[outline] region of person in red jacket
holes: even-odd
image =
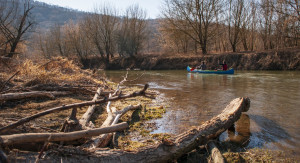
[[[225,61],[222,61],[224,62],[219,65],[222,65],[222,70],[225,71],[228,69],[227,65]]]

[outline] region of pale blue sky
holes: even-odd
[[[111,5],[115,6],[120,12],[124,12],[127,7],[134,4],[138,4],[142,9],[146,10],[148,19],[149,18],[157,18],[160,13],[160,7],[163,3],[163,0],[35,0],[38,1],[43,2],[54,5],[71,8],[83,11],[94,11],[95,7],[108,2]]]

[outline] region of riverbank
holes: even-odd
[[[274,50],[259,52],[238,52],[234,53],[214,54],[210,54],[202,56],[200,55],[194,56],[196,55],[182,56],[178,55],[174,56],[170,55],[150,55],[134,57],[126,58],[115,58],[111,61],[109,65],[102,64],[98,59],[93,58],[88,60],[84,63],[84,68],[95,68],[115,70],[126,69],[156,70],[179,70],[186,69],[187,66],[195,66],[199,65],[204,60],[209,70],[210,69],[215,69],[219,68],[218,64],[224,60],[227,62],[228,66],[233,68],[236,70],[300,70],[300,47],[296,48],[292,48],[281,50]]]
[[[19,92],[24,91],[28,92],[31,89],[43,91],[56,89],[56,91],[76,91],[68,95],[54,96],[54,92],[52,96],[40,97],[36,97],[28,99],[16,100],[9,102],[3,102],[1,105],[1,126],[7,125],[19,119],[41,111],[48,108],[52,108],[59,105],[64,105],[70,103],[80,103],[91,99],[95,93],[97,86],[101,86],[105,88],[102,93],[107,93],[116,88],[116,84],[108,81],[90,70],[83,70],[64,59],[58,59],[37,64],[28,61],[18,67],[19,73],[16,77],[11,77],[11,73],[1,77],[0,83],[4,86],[2,93]],[[171,105],[162,103],[162,101],[156,98],[159,102],[157,106],[152,106],[152,98],[140,98],[130,99],[127,101],[113,102],[111,107],[121,108],[131,104],[141,103],[146,104],[143,109],[137,110],[126,115],[122,121],[132,122],[129,129],[122,133],[135,133],[126,137],[118,137],[118,147],[124,151],[136,151],[160,142],[169,135],[161,134],[151,134],[148,129],[152,127],[156,127],[155,123],[143,120],[155,119],[161,117],[165,117],[164,113],[166,112],[165,108]],[[65,119],[71,115],[71,110],[49,115],[48,115],[10,131],[13,133],[40,132],[58,132]],[[224,157],[228,160],[237,160],[264,161],[268,162],[276,160],[281,160],[281,157],[285,158],[285,152],[281,152],[273,154],[268,153],[261,155],[262,152],[258,151],[253,153],[251,150],[239,151],[229,148],[222,143],[219,146]],[[20,147],[16,146],[4,148],[3,151],[6,152],[9,159],[23,161],[31,158],[35,160],[44,143],[24,145]],[[73,152],[77,147],[72,148],[70,147],[63,148],[58,146],[54,143],[49,143],[48,148],[43,157],[48,157],[61,159],[61,155],[65,157],[69,156],[83,159],[92,154],[80,149],[77,154]],[[200,158],[205,161],[210,156],[204,147],[186,154],[179,159],[180,162],[191,162],[195,157],[195,162]],[[107,116],[105,109],[106,105],[102,104],[96,112],[97,116],[91,118],[95,126],[99,128]],[[135,91],[130,88],[122,87],[122,93],[126,94]],[[81,117],[86,109],[82,107],[77,109],[77,116]],[[133,118],[135,115],[140,115],[136,118]],[[36,151],[32,154],[28,151]],[[136,139],[131,140],[130,136]],[[10,76],[12,80],[7,80]],[[290,161],[285,159],[283,162]],[[127,79],[131,79],[129,75]],[[142,138],[137,140],[136,138]],[[68,152],[63,150],[69,150]]]

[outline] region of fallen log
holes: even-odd
[[[95,111],[96,107],[96,105],[92,105],[90,106],[89,106],[87,110],[82,116],[79,121],[79,123],[82,129],[87,129],[87,127],[92,115]],[[96,92],[92,100],[93,101],[94,101],[98,100],[101,93],[101,88],[99,87]]]
[[[26,98],[41,97],[45,97],[54,98],[55,96],[71,94],[71,92],[60,92],[54,91],[50,92],[46,91],[33,91],[31,92],[25,92],[19,93],[21,92],[15,93],[10,93],[4,94],[0,94],[0,101],[2,101],[17,100]]]
[[[208,141],[217,137],[228,128],[234,124],[240,117],[242,112],[248,111],[250,106],[250,100],[247,98],[237,98],[230,102],[230,104],[226,106],[222,113],[217,116],[206,122],[200,126],[192,129],[167,140],[158,145],[157,146],[143,149],[137,152],[133,152],[119,151],[117,152],[111,151],[114,157],[112,159],[111,155],[106,155],[109,154],[101,151],[97,152],[97,158],[100,161],[109,162],[113,162],[113,159],[117,159],[121,160],[125,162],[140,162],[142,159],[146,162],[159,162],[173,160],[179,157],[184,154],[189,152],[194,149],[198,146],[207,144]]]
[[[16,122],[4,127],[0,128],[0,133],[2,133],[14,128],[25,123],[42,116],[52,113],[58,112],[63,110],[67,110],[73,108],[87,106],[96,104],[105,103],[109,101],[115,101],[128,98],[145,95],[145,91],[146,91],[149,85],[147,83],[142,90],[126,95],[114,97],[101,99],[102,100],[92,101],[87,101],[79,103],[72,104],[66,105],[61,106],[53,108],[47,110],[36,114],[28,117],[26,117]]]
[[[91,141],[91,143],[85,144],[84,145],[84,146],[88,146],[89,148],[104,147],[108,144],[113,134],[111,133],[107,133],[109,134],[104,134],[100,135],[96,138]],[[107,127],[111,125],[114,120],[114,119],[116,115],[114,113],[116,112],[116,108],[115,107],[111,108],[110,109],[111,101],[109,101],[106,108],[107,114],[108,115],[106,119],[101,126],[102,127]],[[125,75],[123,80],[119,82],[116,89],[113,94],[109,94],[109,98],[113,97],[111,96],[116,96],[117,94],[120,90],[120,85],[127,81],[128,71],[127,71],[126,75]]]
[[[119,118],[130,110],[134,110],[142,107],[140,106],[142,105],[138,105],[132,106],[134,105],[130,105],[126,107],[123,110],[119,111],[114,111],[117,109],[110,109],[113,111],[108,112],[108,116],[106,120],[104,122],[101,127],[106,127],[114,125],[118,122]],[[93,141],[92,143],[88,145],[90,149],[91,148],[102,147],[106,147],[112,138],[113,134],[114,133],[108,133],[106,134],[102,134],[97,137],[98,138],[93,139]]]
[[[4,135],[0,136],[0,142],[1,146],[5,146],[10,145],[25,143],[43,142],[47,141],[51,142],[56,141],[71,141],[82,138],[96,136],[100,134],[114,132],[123,130],[127,128],[128,124],[125,122],[118,124],[109,127],[103,128],[99,128],[87,130],[78,131],[65,133],[28,133],[24,134]]]
[[[78,86],[66,85],[62,86],[58,85],[48,85],[40,84],[38,85],[33,86],[29,87],[26,87],[26,89],[37,91],[42,91],[40,90],[47,91],[65,91],[77,93],[86,94],[92,94],[95,92],[85,88],[85,86]],[[106,95],[109,93],[107,92],[103,92],[100,94]],[[92,87],[91,85],[90,87]]]
[[[95,152],[87,157],[81,155],[77,155],[73,154],[70,156],[66,155],[67,151],[64,156],[55,157],[54,155],[50,156],[44,158],[44,161],[75,162],[90,162],[165,162],[176,159],[184,154],[189,152],[199,146],[207,144],[209,140],[214,139],[231,126],[240,118],[242,112],[248,111],[250,106],[250,100],[247,98],[237,98],[230,102],[230,104],[226,106],[222,113],[201,125],[169,139],[168,142],[163,140],[160,144],[149,147],[142,148],[138,151],[133,151],[113,150],[100,148],[93,150]],[[37,153],[34,155],[38,155]]]
[[[209,152],[211,155],[212,162],[217,163],[225,163],[225,161],[221,153],[213,141],[209,141],[207,145]]]

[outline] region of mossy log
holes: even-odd
[[[213,139],[217,137],[223,132],[233,125],[240,117],[242,113],[248,111],[250,106],[250,100],[247,98],[237,98],[230,102],[230,104],[226,106],[222,113],[201,125],[201,126],[193,128],[183,133],[173,137],[169,139],[163,139],[161,143],[150,147],[141,148],[140,150],[136,151],[129,151],[106,149],[102,149],[100,148],[92,150],[95,151],[87,156],[77,155],[73,153],[72,155],[66,155],[67,151],[65,151],[63,156],[55,157],[55,154],[44,158],[43,161],[48,162],[58,161],[69,162],[134,162],[166,162],[171,160],[175,160],[184,154],[189,152],[199,146],[207,144],[209,140]],[[38,155],[38,152],[33,155]]]

